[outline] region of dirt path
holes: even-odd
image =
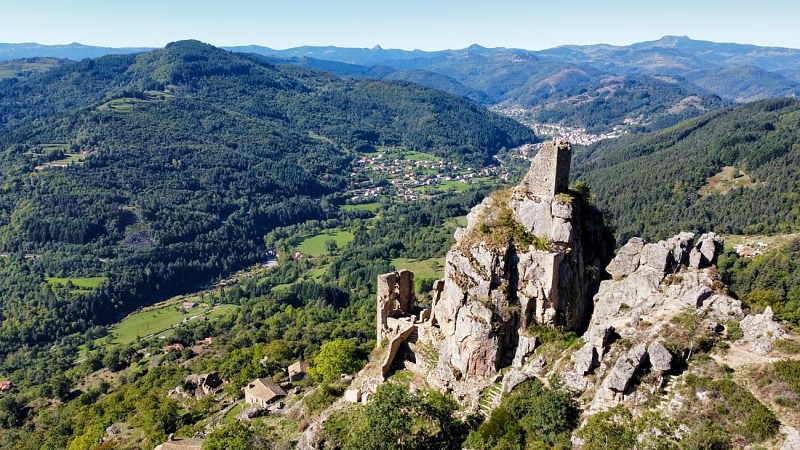
[[[800,360],[800,355],[789,355],[772,353],[765,355],[755,353],[748,351],[753,344],[734,344],[723,355],[715,354],[711,356],[717,363],[726,365],[734,370],[733,378],[736,383],[745,388],[756,398],[773,412],[781,423],[780,432],[783,438],[778,442],[776,448],[783,450],[800,450],[800,433],[798,429],[800,425],[800,417],[797,412],[791,409],[777,406],[772,401],[753,385],[751,376],[752,371],[771,363],[787,359]]]
[[[792,355],[777,354],[774,352],[766,355],[762,355],[748,351],[753,344],[734,344],[722,355],[713,353],[712,357],[717,363],[726,365],[737,371],[748,366],[764,365],[787,359],[796,360],[800,360],[800,354]]]

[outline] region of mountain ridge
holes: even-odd
[[[533,123],[548,123],[587,130],[591,133],[606,133],[618,128],[653,130],[728,104],[782,96],[798,97],[800,89],[800,50],[716,43],[666,35],[662,39],[623,46],[601,45],[563,46],[537,51],[499,47],[487,48],[474,44],[463,49],[431,51],[373,48],[343,48],[331,46],[305,46],[281,50],[254,45],[227,48],[234,51],[260,55],[276,63],[297,65],[329,71],[334,74],[353,78],[402,79],[462,96],[516,116],[521,108]],[[616,77],[644,80],[644,109],[626,107],[628,100],[615,98],[613,85]],[[561,102],[583,105],[586,91],[591,100],[581,114],[561,114]],[[560,73],[583,73],[580,77],[561,77],[558,82],[537,83]],[[681,100],[700,96],[702,105],[698,108],[681,106]],[[675,98],[675,89],[682,91],[681,98]]]

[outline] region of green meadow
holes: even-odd
[[[355,237],[351,232],[343,230],[329,230],[329,231],[311,236],[305,239],[298,245],[297,250],[305,255],[311,256],[313,257],[322,256],[328,253],[326,242],[329,240],[334,240],[340,248],[352,241]]]
[[[406,269],[414,272],[416,278],[434,278],[438,279],[444,277],[444,271],[445,257],[438,258],[434,258],[419,260],[408,258],[397,258],[392,260],[391,263],[397,270]]]

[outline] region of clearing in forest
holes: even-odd
[[[706,184],[700,188],[699,193],[701,199],[709,196],[713,194],[725,194],[730,191],[737,188],[753,188],[759,185],[753,178],[742,170],[732,166],[724,166],[722,171],[708,178]]]

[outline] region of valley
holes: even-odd
[[[60,48],[57,57],[99,52],[79,62],[42,58],[0,64],[0,449],[190,448],[468,448],[484,450],[535,448],[794,448],[800,425],[797,328],[800,323],[800,190],[800,106],[795,51],[719,44],[669,36],[628,46],[565,46],[539,51],[474,46],[440,52],[306,47],[282,50],[253,46],[225,50],[197,41],[179,41],[157,49]],[[31,59],[47,47],[29,46]],[[15,50],[0,45],[0,59]]]

